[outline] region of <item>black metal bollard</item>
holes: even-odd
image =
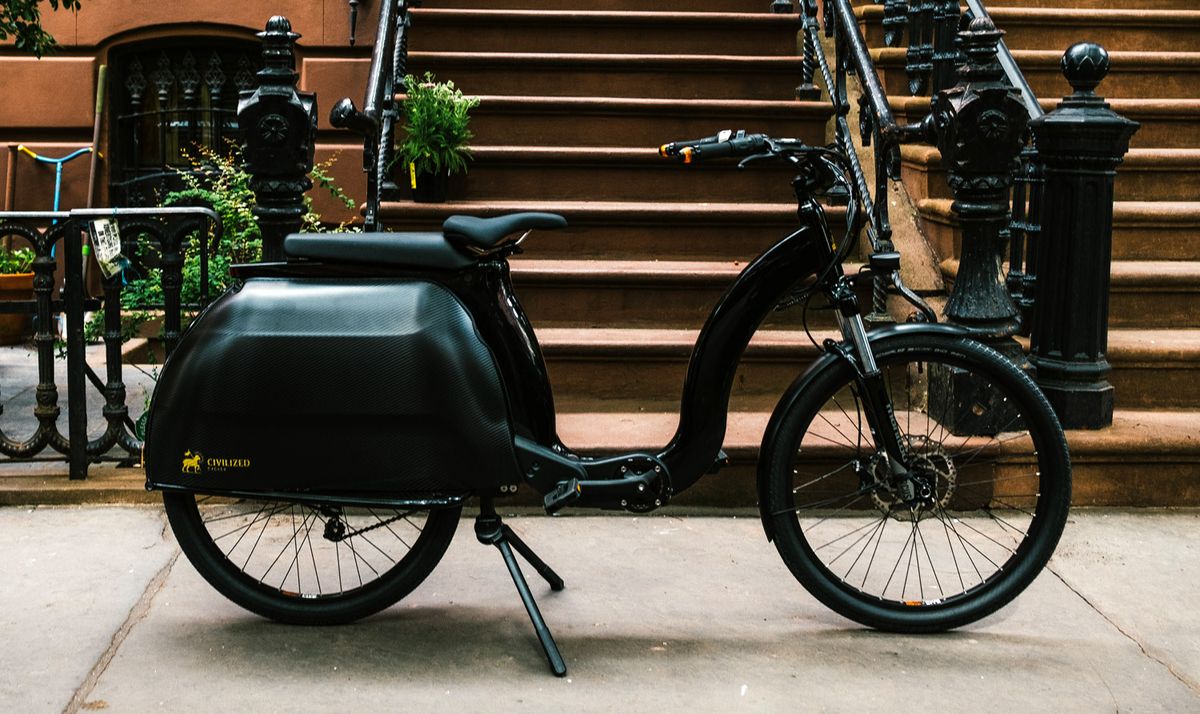
[[[1115,114],[1094,90],[1109,71],[1109,56],[1102,46],[1083,42],[1069,48],[1062,59],[1063,73],[1075,91],[1052,112],[1031,123],[1044,166],[1045,181],[1041,214],[1042,236],[1037,249],[1037,276],[1030,361],[1036,369],[1037,380],[1066,428],[1095,428],[1112,425],[1114,390],[1106,378],[1112,368],[1106,360],[1115,172],[1140,124]]]
[[[265,31],[257,35],[262,39],[264,67],[258,74],[259,86],[254,92],[243,93],[238,110],[238,120],[243,136],[245,168],[251,176],[251,186],[257,201],[254,214],[262,233],[262,259],[268,262],[283,261],[283,239],[300,228],[304,211],[303,196],[313,186],[308,176],[313,166],[317,111],[315,94],[296,92],[298,76],[295,70],[294,43],[301,36],[292,32],[290,23],[284,16],[274,16],[267,22]]]
[[[962,229],[962,251],[954,286],[945,311],[950,321],[962,326],[1013,356],[1020,352],[1011,336],[1019,327],[1019,313],[1011,299],[1001,276],[1002,261],[1008,247],[1007,229],[1010,218],[1009,193],[1028,122],[1028,113],[1017,92],[1002,82],[1004,73],[997,59],[997,43],[1003,35],[988,18],[976,18],[958,37],[967,62],[959,71],[960,79],[955,87],[939,92],[932,103],[938,145],[954,197],[953,207]]]

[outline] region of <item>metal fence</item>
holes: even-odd
[[[0,455],[10,462],[67,458],[71,479],[85,479],[89,463],[139,458],[142,445],[129,412],[122,366],[122,293],[126,280],[119,274],[103,282],[103,295],[98,299],[85,294],[84,238],[90,222],[102,219],[115,220],[119,226],[123,255],[153,254],[161,275],[162,303],[143,307],[163,310],[162,341],[168,355],[180,338],[185,310],[200,308],[212,298],[208,293],[208,259],[212,248],[220,239],[221,223],[215,211],[203,207],[84,209],[67,212],[0,212],[0,239],[16,248],[26,244],[35,252],[33,294],[29,300],[0,301],[0,313],[34,316],[33,344],[37,353],[38,379],[33,417],[38,425],[32,435],[19,441],[0,431]],[[86,361],[84,327],[85,311],[102,312],[106,373],[102,379]],[[201,275],[198,301],[185,305],[181,298],[185,249],[197,249]],[[88,383],[103,399],[104,432],[94,439],[88,439],[87,409]],[[68,416],[65,436],[60,427],[61,406],[56,376],[60,363],[55,356],[60,350],[65,356]],[[57,315],[65,316],[65,334],[56,335]],[[60,250],[63,270],[57,270]]]

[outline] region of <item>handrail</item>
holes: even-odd
[[[362,110],[356,109],[352,100],[344,98],[333,107],[329,120],[334,127],[347,129],[361,135],[364,140],[363,170],[367,173],[367,195],[364,221],[366,230],[378,230],[380,204],[385,193],[396,190],[388,179],[394,155],[394,129],[399,115],[395,100],[396,89],[403,80],[407,58],[407,34],[410,6],[417,4],[416,0],[384,0],[380,8],[376,35]]]
[[[1006,77],[1015,89],[1019,90],[1031,120],[1040,117],[1045,114],[1034,92],[1016,62],[1006,43],[1001,39],[997,46],[997,58],[1005,73]],[[976,18],[991,18],[981,0],[964,0],[970,14]]]
[[[897,126],[891,109],[868,51],[865,39],[860,31],[849,0],[831,0],[836,14],[836,27],[839,31],[838,39],[848,44],[848,57],[863,88],[863,94],[873,113],[876,124],[885,138],[894,133]],[[826,8],[830,5],[830,0],[826,0]]]
[[[395,21],[399,8],[404,4],[404,0],[387,0],[381,4],[376,36],[364,99],[363,113],[376,120],[381,116],[381,106],[386,98],[386,85],[393,79],[390,65],[393,59],[392,46],[395,36]]]

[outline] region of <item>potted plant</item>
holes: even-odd
[[[405,124],[403,128],[406,135],[397,148],[398,159],[402,161],[413,191],[413,200],[420,202],[441,202],[446,200],[447,184],[451,174],[466,171],[466,161],[469,156],[468,142],[474,137],[469,128],[469,111],[479,104],[479,98],[465,96],[451,81],[437,82],[433,74],[427,72],[422,79],[408,74],[404,79],[406,97],[404,101]]]
[[[31,269],[35,254],[31,248],[11,249],[0,246],[0,302],[19,300],[23,301],[32,299],[34,274]],[[27,337],[31,328],[31,316],[23,314],[0,314],[0,345],[11,345],[19,343]]]

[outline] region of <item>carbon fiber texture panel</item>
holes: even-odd
[[[296,278],[254,278],[213,305],[187,333],[166,364],[152,399],[145,452],[148,480],[156,484],[249,490],[328,490],[377,493],[488,489],[519,481],[508,411],[498,367],[465,308],[449,290],[435,283],[416,280]]]

